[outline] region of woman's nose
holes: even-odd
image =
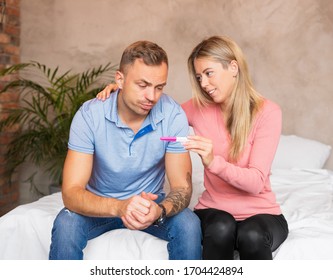
[[[206,86],[210,83],[208,83],[208,79],[206,77],[202,77],[201,80],[200,84],[203,89],[206,87],[208,87]]]

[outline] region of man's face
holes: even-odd
[[[149,66],[144,63],[142,59],[137,59],[134,63],[126,68],[126,74],[118,71],[116,74],[116,81],[121,90],[118,99],[118,106],[119,114],[124,115],[133,119],[138,118],[146,117],[152,108],[160,98],[167,81],[168,68],[166,63],[156,66]]]

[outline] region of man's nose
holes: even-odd
[[[145,98],[150,101],[153,102],[155,101],[156,96],[154,88],[152,88],[148,87],[145,94]]]

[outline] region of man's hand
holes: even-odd
[[[141,230],[146,228],[150,226],[161,214],[161,210],[159,206],[153,201],[159,197],[155,194],[142,192],[141,196],[136,196],[124,201],[128,201],[124,205],[126,209],[121,216],[121,218],[124,224],[128,229],[137,230]]]

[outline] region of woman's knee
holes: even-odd
[[[251,248],[254,250],[259,250],[262,248],[270,248],[272,244],[272,239],[268,231],[258,223],[251,223],[243,224],[241,223],[238,228],[237,244],[240,246],[246,246],[247,248]]]
[[[215,211],[210,211],[206,217],[202,221],[202,226],[205,237],[210,239],[217,243],[233,242],[236,232],[236,222],[232,215],[226,212],[213,209],[211,209]]]

